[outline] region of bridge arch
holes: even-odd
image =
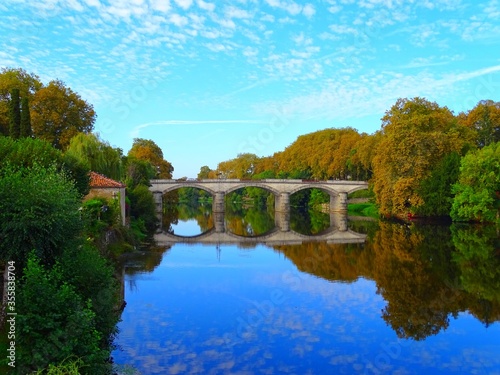
[[[327,193],[331,196],[337,196],[339,193],[339,191],[329,186],[316,184],[310,183],[312,184],[303,185],[295,187],[295,188],[290,191],[290,195],[294,194],[300,191],[308,189],[316,189],[321,190]]]
[[[211,194],[211,195],[215,195],[216,191],[212,189],[205,185],[197,183],[184,183],[181,185],[174,185],[168,186],[158,190],[153,190],[153,193],[162,193],[162,195],[169,192],[181,189],[182,188],[186,188],[190,187],[199,189],[207,192]]]
[[[277,196],[281,193],[277,189],[268,185],[268,184],[256,182],[253,183],[250,181],[240,185],[236,185],[226,190],[225,194],[228,194],[238,190],[241,189],[248,187],[257,187],[272,193],[276,196]]]

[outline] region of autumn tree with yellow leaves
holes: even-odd
[[[424,204],[425,200],[419,192],[419,188],[422,181],[430,176],[432,170],[442,158],[453,152],[462,154],[467,145],[472,144],[474,135],[469,129],[459,123],[451,111],[445,107],[441,107],[436,103],[419,97],[411,99],[400,99],[387,111],[382,119],[382,138],[378,146],[372,162],[374,175],[373,184],[377,203],[382,214],[389,216],[398,216],[408,213]]]

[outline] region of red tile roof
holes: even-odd
[[[90,187],[93,188],[125,188],[125,185],[119,182],[109,178],[103,175],[91,171],[90,174]]]

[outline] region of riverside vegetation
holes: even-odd
[[[120,254],[150,242],[157,225],[154,201],[148,187],[150,178],[172,178],[173,167],[153,140],[136,139],[127,155],[92,133],[96,115],[91,105],[59,80],[43,84],[37,76],[20,69],[3,69],[0,74],[0,264],[5,267],[10,260],[16,263],[16,368],[8,367],[3,357],[4,369],[24,374],[28,372],[55,373],[58,368],[72,368],[74,373],[102,374],[111,372],[110,354],[119,316],[120,294],[115,260]],[[205,165],[200,169],[199,178],[244,178],[358,179],[369,181],[371,205],[350,206],[352,212],[378,211],[382,217],[449,217],[456,221],[500,224],[500,103],[484,99],[468,112],[455,115],[448,109],[423,98],[398,100],[383,116],[381,129],[373,134],[360,133],[353,128],[327,129],[301,136],[285,150],[268,157],[244,154],[220,163],[214,171]],[[82,202],[88,191],[90,170],[124,182],[127,187],[129,227],[121,227],[117,200],[99,198]],[[274,196],[258,188],[247,188],[227,197],[229,205],[244,202],[272,207]],[[330,198],[320,190],[312,189],[294,194],[291,199],[292,205],[316,208]],[[174,201],[210,200],[205,193],[188,189],[165,197]]]

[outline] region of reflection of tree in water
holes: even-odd
[[[330,224],[330,218],[329,214],[325,213],[315,210],[308,210],[304,208],[292,208],[290,214],[290,228],[295,231],[302,234],[309,235],[314,235],[320,233],[329,228]]]
[[[493,226],[483,225],[479,226],[461,225],[452,225],[453,242],[456,250],[453,254],[453,261],[460,270],[460,281],[462,286],[467,293],[472,296],[476,296],[475,303],[471,306],[470,311],[487,325],[495,321],[500,320],[500,311],[498,307],[500,304],[500,238],[497,232],[498,228]]]
[[[272,211],[265,210],[254,207],[245,208],[242,204],[233,203],[226,206],[225,223],[227,230],[234,234],[241,236],[256,236],[264,234],[270,231],[275,227],[275,223]]]
[[[165,248],[163,247],[151,247],[146,251],[142,251],[126,254],[121,258],[122,267],[125,267],[125,272],[127,276],[132,276],[137,274],[153,272],[160,264],[162,260],[164,255],[170,251],[170,247]]]
[[[486,233],[475,232],[467,226],[475,235],[453,232],[448,226],[402,224],[381,222],[372,239],[364,244],[342,244],[310,243],[302,245],[288,245],[274,247],[295,263],[299,270],[330,280],[351,282],[361,277],[372,279],[377,283],[378,293],[388,302],[382,313],[382,317],[395,331],[399,337],[420,340],[435,334],[448,327],[450,316],[456,317],[461,312],[468,311],[487,326],[491,322],[500,320],[500,302],[499,295],[500,271],[497,247],[490,245],[498,242],[497,237]],[[490,247],[478,248],[480,241],[476,238],[483,239]],[[469,246],[464,236],[470,236]]]

